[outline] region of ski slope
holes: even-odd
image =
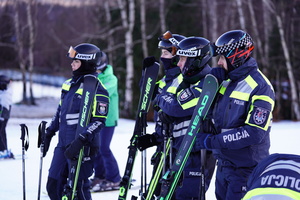
[[[9,147],[15,155],[22,155],[22,144],[20,139],[21,133],[20,124],[23,123],[27,125],[29,129],[29,148],[26,153],[25,166],[25,177],[26,199],[32,200],[37,199],[38,193],[38,181],[40,161],[40,152],[37,146],[37,130],[39,123],[43,120],[50,122],[50,118],[38,118],[34,119],[22,118],[11,118],[8,123],[7,130],[8,145]],[[300,150],[299,145],[300,135],[299,131],[300,127],[300,122],[283,121],[273,123],[273,127],[271,133],[271,144],[270,153],[283,153],[300,154]],[[23,199],[22,159],[17,159],[15,160],[4,160],[0,161],[0,175],[1,179],[0,196],[0,200],[19,200]],[[113,152],[119,164],[121,176],[123,176],[128,150],[127,150],[134,126],[134,120],[120,119],[113,138],[111,146]],[[57,136],[55,136],[52,141],[51,146],[47,155],[43,160],[43,166],[41,190],[41,200],[49,199],[46,193],[46,185],[48,170],[51,160],[53,150],[57,142]],[[131,199],[131,195],[139,196],[140,174],[141,160],[140,162],[141,153],[139,153],[135,163],[133,177],[136,181],[128,194],[128,199]],[[118,197],[118,191],[111,191],[109,192],[93,193],[92,195],[93,199],[116,200]],[[147,172],[148,181],[151,176],[152,167],[150,164],[150,159],[155,149],[155,147],[147,149],[147,160],[149,161],[147,167],[148,174]],[[214,200],[214,184],[213,181],[206,195],[208,200]],[[148,122],[147,132],[152,133],[154,129],[154,123]]]

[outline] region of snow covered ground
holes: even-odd
[[[29,129],[30,145],[26,155],[27,159],[25,160],[26,184],[26,199],[32,200],[37,198],[38,192],[38,181],[40,161],[40,153],[37,147],[37,127],[42,120],[49,122],[51,118],[38,118],[34,119],[24,118],[11,118],[7,128],[9,148],[17,155],[21,155],[22,151],[20,136],[21,134],[19,124],[23,123],[27,125]],[[0,196],[0,200],[19,200],[23,198],[22,169],[22,162],[21,158],[16,160],[4,160],[0,161],[0,175],[1,179]],[[270,149],[271,153],[285,153],[300,154],[299,142],[300,136],[299,134],[300,122],[283,121],[274,123],[271,135],[272,144]],[[119,125],[116,129],[114,137],[111,146],[114,153],[119,164],[121,175],[123,175],[128,152],[127,148],[134,126],[134,120],[120,119],[119,121]],[[42,190],[41,199],[49,199],[45,193],[46,191],[45,187],[49,165],[51,161],[53,149],[57,141],[55,136],[48,154],[43,160],[43,172],[41,190]],[[138,196],[138,192],[140,180],[140,153],[139,153],[135,164],[133,178],[137,180],[128,195],[129,198],[132,195]],[[98,199],[113,200],[118,198],[118,191],[111,192],[93,193],[93,199]],[[215,199],[214,194],[214,185],[212,184],[207,194],[207,199],[211,200]],[[154,123],[148,123],[147,132],[151,133],[154,128]],[[154,149],[155,148],[150,148],[147,152],[147,157],[149,161]],[[148,177],[150,177],[152,168],[150,164],[148,164]]]
[[[38,183],[40,160],[40,151],[37,147],[37,130],[39,123],[43,120],[49,122],[56,109],[58,100],[56,95],[60,93],[60,88],[42,87],[35,87],[34,93],[40,96],[49,96],[46,98],[37,99],[38,106],[33,106],[13,105],[11,116],[7,128],[7,132],[8,146],[15,155],[22,155],[22,144],[20,139],[21,133],[20,124],[25,123],[29,129],[29,141],[30,145],[26,155],[25,165],[26,193],[26,199],[32,200],[37,199],[38,193]],[[22,159],[14,160],[0,160],[0,200],[19,200],[23,199]],[[300,137],[299,132],[300,126],[300,122],[283,121],[274,123],[271,133],[271,153],[283,153],[300,154],[299,141]],[[123,175],[127,158],[129,141],[132,135],[134,127],[134,120],[120,119],[111,145],[112,150],[119,164],[121,176]],[[57,136],[52,141],[51,146],[47,155],[43,160],[43,165],[41,191],[41,200],[45,200],[49,199],[46,193],[45,187],[53,150],[57,142]],[[131,195],[138,196],[139,192],[140,178],[140,163],[141,153],[138,153],[134,168],[133,178],[137,180],[134,184],[133,188],[128,192],[128,199],[131,199]],[[92,193],[93,199],[114,200],[118,198],[118,191],[110,191],[112,192]],[[214,184],[213,181],[206,195],[208,200],[214,200]],[[147,133],[152,133],[154,129],[154,123],[148,122]],[[149,161],[155,149],[154,147],[147,150],[147,160]],[[150,178],[152,170],[152,167],[149,162],[147,166],[148,172],[147,177]],[[21,87],[15,85],[13,91],[21,91]],[[14,102],[18,102],[20,97],[15,97]]]

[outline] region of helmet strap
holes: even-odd
[[[231,63],[228,58],[224,56],[227,64],[228,73],[234,70],[235,69],[236,69]]]

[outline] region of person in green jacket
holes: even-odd
[[[119,170],[118,164],[110,148],[110,144],[114,133],[115,127],[117,126],[119,115],[119,107],[118,84],[118,78],[114,75],[112,66],[108,64],[108,58],[106,54],[102,51],[101,63],[97,68],[98,75],[98,79],[103,83],[107,90],[109,94],[110,101],[108,113],[106,122],[105,127],[101,130],[100,135],[100,148],[98,154],[95,159],[94,162],[95,173],[91,183],[91,187],[92,191],[97,192],[111,190],[118,190],[121,178]]]

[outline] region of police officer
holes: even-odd
[[[97,76],[96,69],[100,62],[101,52],[97,46],[88,43],[78,44],[75,48],[71,47],[67,55],[72,61],[71,65],[73,73],[73,77],[65,81],[62,86],[61,99],[56,112],[49,126],[45,137],[44,156],[45,156],[49,148],[51,139],[58,130],[59,134],[58,143],[56,146],[49,171],[47,183],[47,191],[50,199],[54,200],[61,199],[63,190],[63,186],[66,182],[68,174],[71,160],[76,159],[81,148],[84,146],[87,151],[84,153],[85,161],[81,164],[81,168],[78,180],[77,189],[77,198],[80,200],[87,199],[91,199],[91,195],[89,189],[89,182],[88,178],[93,174],[93,162],[87,158],[94,156],[97,152],[99,148],[99,133],[101,129],[105,124],[108,108],[109,100],[108,93],[101,83],[98,86],[94,100],[94,104],[90,121],[85,130],[76,137],[76,129],[78,121],[82,96],[83,80],[85,75],[90,74]]]
[[[248,183],[248,191],[242,200],[257,200],[261,199],[268,200],[283,200],[300,199],[300,178],[299,174],[300,166],[300,157],[299,155],[275,153],[267,157],[260,162],[256,167],[249,178]]]
[[[118,81],[117,77],[113,74],[113,67],[109,64],[108,59],[106,53],[102,51],[101,61],[99,66],[97,66],[98,77],[102,83],[103,83],[109,94],[110,102],[107,118],[105,125],[100,132],[100,148],[97,156],[95,157],[94,162],[95,171],[94,178],[92,182],[91,187],[94,192],[101,191],[114,190],[119,189],[119,185],[121,178],[117,161],[110,148],[110,146],[114,133],[116,125],[117,127],[119,116],[119,104],[118,85]]]
[[[177,34],[172,34],[169,30],[159,38],[158,48],[160,49],[161,53],[160,59],[165,75],[157,82],[154,93],[154,99],[158,95],[164,92],[169,92],[175,94],[177,87],[182,80],[182,76],[180,68],[176,65],[180,57],[176,55],[177,47],[178,43],[187,37]],[[162,124],[161,120],[157,117],[157,112],[159,109],[155,99],[153,102],[154,112],[154,121],[156,122],[155,131],[153,134],[146,134],[139,137],[137,141],[137,148],[142,151],[150,147],[157,145],[157,148],[151,159],[151,163],[153,166],[153,175],[151,180],[151,184],[155,185],[152,180],[163,172],[163,168],[166,169],[171,161],[168,156],[169,155],[167,146],[171,146],[172,135],[171,131],[173,127],[173,124]],[[144,59],[144,66],[151,65],[156,61],[154,57],[151,56]],[[161,183],[157,182],[155,189],[153,193],[157,196],[160,194],[160,184]],[[165,166],[161,166],[160,162],[164,162]],[[160,164],[160,171],[157,171],[159,166]],[[150,195],[147,190],[147,196],[151,196]],[[163,160],[161,156],[166,156]]]
[[[187,37],[177,34],[172,34],[172,38],[165,39],[162,35],[159,39],[158,47],[161,51],[161,55],[160,58],[165,75],[157,82],[154,93],[154,98],[153,105],[155,113],[154,119],[156,122],[155,133],[143,135],[138,138],[137,146],[141,151],[153,146],[160,144],[162,141],[164,136],[162,133],[162,124],[160,120],[157,115],[159,108],[157,104],[156,97],[157,96],[164,92],[169,92],[175,94],[178,86],[182,80],[182,76],[180,68],[176,65],[179,60],[179,56],[176,55],[177,48],[177,44],[182,40]],[[151,56],[144,59],[144,66],[149,66],[153,65],[156,60],[153,56]],[[175,44],[169,41],[176,41]],[[167,31],[164,35],[169,32]]]
[[[180,58],[180,59],[177,65],[180,67],[182,75],[182,81],[177,85],[175,93],[165,92],[159,95],[157,99],[158,106],[161,110],[158,113],[160,120],[164,123],[173,123],[172,137],[174,137],[173,148],[174,156],[175,158],[188,127],[196,105],[202,90],[204,77],[211,71],[211,67],[208,64],[212,56],[210,41],[201,37],[189,37],[179,42],[177,54]],[[199,194],[201,157],[200,149],[194,148],[188,159],[183,172],[183,178],[176,189],[174,198],[178,200],[197,199]],[[214,158],[211,156],[207,156],[213,159],[212,165],[206,168],[206,177],[208,177],[206,181],[206,189],[208,188],[214,169]]]
[[[7,142],[7,137],[6,128],[10,115],[12,103],[12,91],[10,82],[11,82],[10,78],[5,75],[0,75],[0,158],[8,159],[10,158],[14,158],[14,156],[12,152],[8,149]]]
[[[250,56],[254,48],[252,39],[249,34],[242,30],[235,30],[224,33],[215,41],[216,52],[219,56],[218,65],[221,67],[213,68],[212,73],[223,83],[217,96],[212,116],[217,134],[205,133],[197,134],[196,146],[200,148],[213,149],[213,153],[218,161],[218,165],[216,175],[216,183],[215,191],[217,200],[240,200],[245,194],[247,190],[246,184],[249,177],[254,168],[261,160],[269,155],[270,139],[269,133],[270,133],[272,118],[272,111],[274,107],[274,91],[271,84],[258,68],[256,60]]]

